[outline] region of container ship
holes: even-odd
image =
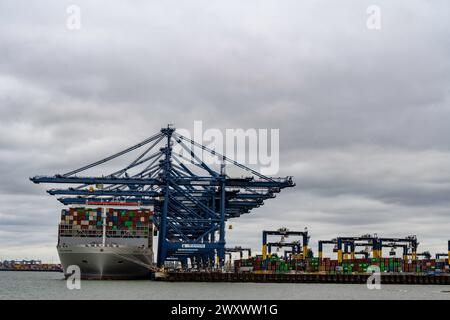
[[[93,204],[71,207],[62,210],[59,226],[57,251],[66,277],[72,273],[68,271],[69,266],[79,266],[82,279],[100,280],[105,279],[134,279],[149,278],[151,274],[151,269],[154,265],[153,258],[153,207],[140,207],[122,206],[118,204],[101,205]]]

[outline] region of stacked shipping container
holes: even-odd
[[[337,260],[332,260],[329,258],[324,258],[320,261],[319,262],[319,271],[322,272],[330,273],[331,272],[335,272],[336,268],[338,267],[338,263]]]
[[[126,233],[135,236],[149,237],[149,227],[152,223],[153,213],[151,210],[137,210],[108,208],[106,212],[106,232],[108,236],[122,235]],[[61,214],[60,231],[60,236],[70,236],[75,231],[85,232],[90,235],[101,235],[103,231],[103,220],[101,208],[71,208],[68,210],[62,210]]]
[[[262,256],[250,257],[252,258],[241,260],[236,260],[234,263],[235,267],[235,271],[238,272],[243,268],[252,268],[254,272],[267,271],[277,273],[285,273],[291,271],[292,267],[289,262],[287,262],[275,255],[273,255],[264,260],[263,260]]]
[[[74,229],[83,230],[90,230],[101,229],[103,224],[102,219],[102,212],[100,208],[96,209],[75,208],[71,208],[68,210],[62,210],[61,215],[61,226],[70,226]]]
[[[106,216],[106,225],[107,233],[112,236],[119,235],[123,235],[125,231],[131,235],[136,236],[149,237],[149,226],[152,222],[153,216],[153,212],[149,210],[135,210],[113,209],[108,209]]]
[[[338,272],[346,274],[361,273],[367,273],[370,266],[374,266],[379,267],[381,272],[386,273],[424,273],[440,271],[443,272],[449,272],[449,266],[446,260],[417,260],[416,262],[406,263],[400,258],[383,258],[361,259],[354,259],[344,260],[340,266],[338,261],[327,258],[323,258],[320,262],[318,258],[310,258],[305,261],[293,259],[285,261],[275,256],[268,257],[265,262],[260,255],[248,259],[235,261],[235,271],[238,272],[244,268],[252,268],[255,272],[262,271],[277,273],[286,273],[292,271],[297,271],[335,273]]]
[[[60,264],[34,263],[28,263],[17,261],[2,261],[4,262],[0,262],[0,270],[17,271],[62,271],[62,268]]]
[[[424,273],[440,271],[443,272],[450,272],[449,267],[449,266],[446,260],[439,260],[432,259],[428,260],[418,260],[415,262],[403,265],[403,272],[409,272]]]

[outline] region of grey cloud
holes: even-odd
[[[400,203],[405,205],[428,206],[435,204],[448,205],[450,199],[448,195],[450,191],[450,153],[431,150],[414,151],[401,149],[356,146],[343,149],[309,150],[305,149],[297,152],[296,162],[287,167],[287,171],[294,172],[298,180],[298,189],[313,190],[330,196],[342,194],[356,194],[376,198],[389,203]]]

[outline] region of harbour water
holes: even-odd
[[[33,272],[0,272],[0,299],[118,299],[147,299],[151,300],[162,299],[199,299],[214,300],[253,299],[273,300],[284,299],[415,299],[450,300],[450,286],[414,285],[381,285],[381,290],[370,290],[364,285],[328,284],[279,284],[267,283],[263,284],[253,283],[191,283],[181,282],[177,283],[144,281],[82,281],[80,290],[69,290],[61,273]]]

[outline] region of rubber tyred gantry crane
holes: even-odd
[[[36,176],[29,179],[35,183],[45,183],[69,185],[68,188],[47,190],[48,194],[62,196],[58,200],[66,205],[81,205],[96,202],[131,202],[140,205],[153,205],[155,209],[155,225],[159,231],[157,261],[158,266],[162,266],[166,260],[177,260],[186,265],[188,258],[207,264],[217,262],[223,266],[225,255],[225,224],[228,219],[236,218],[264,204],[265,200],[272,198],[284,188],[295,186],[291,177],[279,178],[271,178],[263,175],[182,135],[178,134],[174,128],[168,126],[146,140],[105,158],[64,174],[59,174],[52,176]],[[136,151],[140,153],[122,169],[106,174],[102,172],[101,166],[117,159],[123,159]],[[248,177],[231,177],[224,172],[225,165],[245,171]],[[204,154],[217,158],[220,164],[218,169],[202,160]],[[78,175],[92,169],[97,170],[96,174]],[[179,152],[174,152],[175,146]]]

